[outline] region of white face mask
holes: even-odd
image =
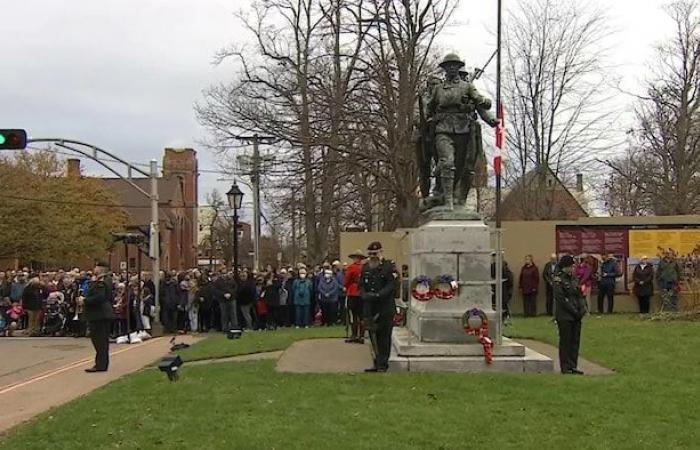
[[[306,273],[300,273],[299,276],[300,279],[305,279],[307,275]]]
[[[326,274],[324,275],[327,280],[330,280],[332,277],[332,275],[330,274]]]

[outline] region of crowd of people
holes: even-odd
[[[180,271],[161,272],[159,288],[160,305],[155,304],[156,287],[150,273],[111,273],[113,320],[110,333],[114,339],[131,331],[151,331],[159,307],[158,319],[167,333],[205,332],[212,330],[225,331],[236,328],[252,330],[266,330],[281,327],[308,327],[314,324],[328,326],[345,322],[345,298],[349,286],[345,282],[345,266],[338,261],[309,268],[302,264],[277,268],[269,266],[262,272],[240,269],[237,277],[231,269],[212,271],[196,269]],[[92,271],[73,270],[38,273],[24,270],[0,272],[0,329],[4,335],[11,335],[18,330],[29,336],[85,336],[87,331],[83,312],[85,295],[89,284],[96,278]]]
[[[671,249],[659,249],[657,263],[653,264],[647,256],[642,257],[629,275],[627,288],[638,299],[639,313],[649,313],[651,309],[651,300],[655,292],[655,287],[660,292],[661,309],[667,311],[677,311],[679,307],[679,293],[683,290],[691,291],[698,290],[700,283],[700,250],[688,255],[679,255]],[[610,254],[597,258],[592,255],[581,255],[575,258],[572,272],[585,299],[588,313],[593,313],[596,306],[598,314],[609,314],[614,312],[615,293],[619,290],[618,281],[623,275],[623,268],[615,255]],[[553,253],[541,271],[534,262],[532,255],[527,255],[519,273],[518,286],[525,316],[537,316],[537,302],[541,284],[545,287],[545,306],[547,315],[554,315],[554,280],[559,268],[560,257]],[[507,262],[503,261],[503,309],[505,317],[509,317],[514,293],[515,277]],[[592,291],[597,291],[597,306],[591,303]],[[495,262],[491,263],[491,275],[495,280]],[[491,300],[495,309],[495,290]]]

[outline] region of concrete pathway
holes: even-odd
[[[156,361],[168,353],[171,346],[169,337],[150,339],[142,344],[128,345],[110,345],[110,368],[108,372],[88,374],[83,371],[94,363],[94,353],[91,347],[85,348],[85,342],[90,345],[89,339],[79,344],[75,339],[76,350],[72,360],[62,359],[63,365],[58,366],[59,360],[55,358],[44,372],[37,373],[36,366],[22,369],[16,362],[14,371],[9,369],[0,379],[4,382],[0,386],[0,434],[11,428],[53,407],[61,405],[86,394],[121,377],[136,371]],[[200,339],[192,336],[177,336],[176,341],[191,344]],[[59,338],[50,338],[58,345],[67,345]],[[18,380],[19,371],[29,375]],[[8,355],[3,351],[3,360],[8,361]],[[3,350],[10,341],[4,343],[4,337],[2,346]],[[32,342],[38,338],[30,338]]]
[[[241,355],[231,357],[219,358],[191,361],[187,362],[187,366],[196,365],[202,365],[215,363],[238,362],[272,360],[276,360],[280,358],[284,351],[273,351],[271,352],[265,352]]]
[[[343,339],[337,338],[333,339],[313,339],[296,342],[285,351],[278,361],[276,368],[278,372],[303,373],[356,373],[372,366],[372,361],[370,345],[367,339],[365,345],[345,343]]]
[[[560,369],[558,353],[558,348],[549,344],[534,340],[524,339],[515,339],[516,341],[537,352],[547,356],[553,360],[555,373],[560,374]],[[615,373],[614,371],[587,360],[579,357],[579,369],[583,371],[587,375],[610,375]]]

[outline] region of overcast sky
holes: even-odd
[[[246,4],[247,0],[43,0],[0,0],[2,21],[0,28],[0,127],[21,127],[27,129],[32,137],[64,137],[87,141],[111,150],[130,161],[146,163],[151,158],[161,158],[163,147],[196,147],[202,169],[217,169],[215,158],[207,150],[198,148],[197,142],[206,136],[195,119],[192,106],[207,85],[233,77],[234,67],[215,67],[211,64],[214,53],[221,47],[241,39],[242,31],[232,13]],[[611,43],[617,74],[628,88],[633,90],[644,76],[644,67],[651,56],[652,46],[671,32],[670,23],[661,10],[664,0],[617,0],[605,3],[612,27],[617,31]],[[487,31],[495,29],[496,0],[460,0],[455,26],[446,31],[439,44],[446,50],[457,50],[472,66],[483,64],[493,50],[496,39]],[[219,175],[203,173],[200,179],[201,198],[216,185],[224,193],[231,183],[215,181]],[[98,172],[94,166],[88,165],[89,171]]]

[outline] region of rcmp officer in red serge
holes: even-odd
[[[111,323],[113,318],[112,303],[113,295],[112,280],[107,263],[97,263],[94,272],[94,279],[89,283],[85,297],[84,304],[84,315],[88,323],[91,339],[96,352],[95,365],[89,369],[85,369],[86,372],[103,372],[107,371],[109,363],[109,338]]]
[[[368,325],[373,343],[375,355],[373,367],[365,370],[367,372],[387,372],[391,347],[391,341],[394,315],[396,311],[395,299],[396,273],[393,262],[382,258],[382,246],[380,242],[372,242],[368,247],[368,261],[363,268],[360,280],[360,295],[364,304],[364,317]]]

